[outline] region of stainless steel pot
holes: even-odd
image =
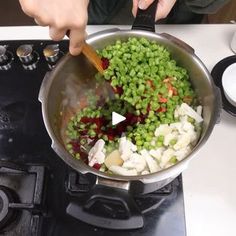
[[[65,55],[51,72],[46,75],[44,79],[40,90],[39,99],[42,104],[42,110],[44,122],[49,135],[52,141],[52,147],[58,155],[64,161],[75,170],[84,174],[91,174],[97,176],[96,188],[93,189],[93,194],[99,192],[99,196],[103,195],[109,198],[115,197],[122,201],[124,200],[124,191],[129,194],[147,193],[160,188],[167,184],[175,178],[186,168],[190,161],[208,139],[219,116],[220,110],[220,95],[214,85],[210,74],[200,59],[194,54],[194,50],[186,44],[173,36],[166,34],[159,34],[147,31],[134,29],[130,30],[111,29],[90,35],[86,42],[97,49],[102,49],[107,45],[112,44],[118,39],[124,41],[131,37],[144,37],[165,46],[171,53],[177,63],[188,70],[193,86],[197,93],[203,108],[203,114],[204,120],[203,125],[203,129],[200,140],[191,153],[186,158],[174,165],[157,173],[141,176],[132,176],[128,177],[124,176],[109,175],[98,171],[90,167],[83,162],[72,157],[68,151],[64,147],[60,132],[60,128],[54,117],[60,117],[60,108],[62,101],[62,93],[69,79],[76,77],[81,85],[85,89],[91,86],[94,80],[93,77],[96,71],[93,67],[88,64],[85,57],[81,55],[74,57],[69,54]],[[135,23],[132,28],[153,29],[154,21],[152,18],[152,23],[144,24]],[[78,218],[86,218],[85,213],[78,209],[79,214],[70,212],[71,206],[68,206],[68,213]],[[90,217],[89,223],[101,226],[101,222],[96,218],[92,223]],[[114,222],[102,222],[108,229]],[[90,77],[89,82],[86,77]],[[143,224],[139,220],[139,225]]]

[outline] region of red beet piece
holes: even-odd
[[[105,71],[109,66],[109,59],[103,57],[101,58],[102,62],[102,67]]]
[[[93,169],[94,168],[98,170],[100,169],[101,165],[102,164],[96,163],[93,165]]]

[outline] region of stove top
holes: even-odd
[[[111,230],[93,226],[76,219],[77,206],[85,204],[85,199],[95,182],[95,176],[85,176],[71,169],[54,153],[50,146],[51,142],[43,123],[41,112],[41,106],[38,100],[38,93],[43,78],[46,72],[51,70],[59,59],[68,50],[68,40],[57,43],[45,40],[37,41],[20,40],[22,41],[0,41],[0,234],[7,236],[34,236],[99,235],[111,234],[116,235],[155,235],[186,236],[182,180],[181,175],[162,189],[148,194],[136,196],[133,199],[138,208],[138,213],[144,218],[144,227],[140,229],[126,230]],[[104,218],[126,219],[127,217],[118,204],[102,202],[92,206],[86,206],[86,211]],[[87,218],[84,222],[90,222]]]

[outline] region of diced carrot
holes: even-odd
[[[165,107],[161,107],[156,111],[159,112],[166,112],[167,109]]]
[[[166,103],[168,100],[169,99],[159,96],[159,102],[162,103]]]
[[[175,96],[178,94],[177,89],[173,87],[168,90],[172,91],[172,94]]]
[[[173,86],[171,83],[167,83],[168,90],[173,92],[171,93],[175,96],[178,94],[177,89],[174,87]]]

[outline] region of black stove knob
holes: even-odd
[[[27,64],[33,61],[34,57],[33,56],[33,49],[32,45],[28,45],[27,44],[23,45],[22,44],[19,48],[18,46],[16,53],[19,58],[21,62]]]
[[[7,50],[7,46],[5,45],[0,45],[0,70],[7,70],[11,68],[11,64],[13,60],[13,56],[12,53]]]
[[[59,46],[58,44],[50,44],[52,45],[48,45],[44,48],[43,53],[45,57],[46,60],[50,63],[55,63],[59,58],[60,51]]]

